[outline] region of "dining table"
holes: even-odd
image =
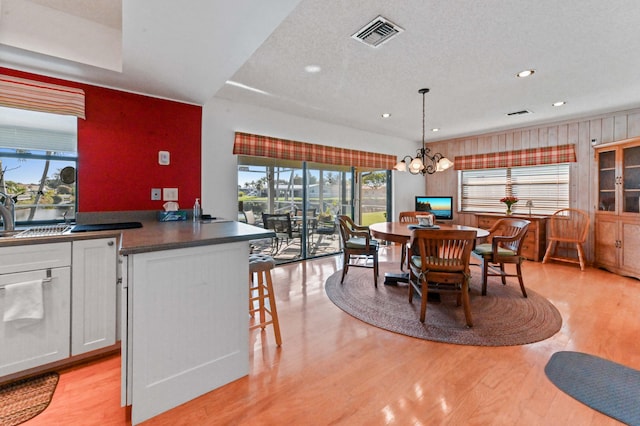
[[[426,226],[422,227],[416,223],[394,222],[380,222],[369,225],[370,232],[374,238],[400,244],[407,244],[412,236],[413,229],[433,229],[457,231],[458,230],[472,230],[476,232],[476,239],[482,239],[489,236],[489,231],[485,229],[463,225],[444,223],[437,223],[433,226],[429,227]],[[384,285],[395,285],[400,282],[407,283],[409,279],[409,272],[400,272],[396,273],[388,272],[385,275]]]

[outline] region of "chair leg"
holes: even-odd
[[[421,303],[420,320],[423,324],[425,322],[427,305],[428,289],[428,281],[426,276],[422,279],[421,290],[422,294],[421,297]]]
[[[546,251],[542,262],[543,264],[547,262],[550,258],[550,257],[554,255],[557,243],[556,241],[552,240],[551,239],[549,246],[548,246]]]
[[[484,296],[486,295],[487,291],[488,268],[488,260],[483,258],[482,261],[483,274],[481,295]]]
[[[521,266],[521,263],[517,263],[516,265],[518,281],[519,281],[520,287],[524,297],[526,298],[528,297],[527,295],[523,281]]]
[[[379,272],[378,266],[379,266],[378,258],[378,254],[377,251],[376,251],[373,257],[374,265],[373,264],[374,276],[374,280],[375,286],[377,289],[377,284]]]
[[[269,302],[271,320],[274,331],[277,346],[281,346],[282,342],[277,311],[275,298],[275,294],[273,289],[273,285],[271,276],[270,271],[265,271],[266,278],[267,290]]]
[[[401,255],[400,270],[403,271],[404,264],[406,260],[406,245],[404,242],[401,246]]]
[[[505,285],[507,284],[506,279],[506,275],[504,267],[504,263],[500,263],[499,266],[500,267],[502,284]]]
[[[466,323],[468,327],[472,327],[473,323],[472,318],[470,306],[469,287],[469,277],[465,277],[462,287],[461,292],[462,303],[465,315]]]
[[[347,273],[349,261],[348,260],[349,255],[346,253],[344,253],[343,260],[343,271],[342,273],[341,284],[343,283],[346,273]]]
[[[585,268],[584,253],[583,248],[581,243],[576,243],[579,261],[580,267],[583,272]]]

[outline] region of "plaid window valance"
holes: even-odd
[[[456,170],[462,170],[500,168],[517,167],[576,162],[576,158],[575,145],[571,144],[557,146],[533,148],[514,151],[460,156],[455,157],[454,162]]]
[[[239,132],[236,131],[233,154],[291,160],[313,162],[327,164],[349,166],[361,168],[392,170],[396,162],[396,157],[389,155],[307,143]]]
[[[72,115],[85,119],[85,96],[84,91],[80,89],[51,84],[4,75],[0,75],[0,106],[66,115]]]

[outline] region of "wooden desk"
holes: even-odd
[[[383,222],[379,223],[375,223],[369,226],[371,233],[374,238],[380,239],[401,244],[408,243],[412,235],[412,231],[408,226],[417,225],[413,223],[391,222]],[[476,238],[486,238],[489,234],[488,230],[461,225],[449,224],[438,224],[440,230],[471,230],[476,231]],[[401,282],[408,282],[408,273],[385,273],[385,279],[384,284],[391,285]]]

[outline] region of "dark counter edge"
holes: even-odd
[[[199,225],[203,231],[201,235],[196,235],[188,239],[182,239],[178,241],[161,241],[161,235],[155,241],[135,242],[135,233],[145,232],[142,228],[122,231],[122,238],[120,254],[125,256],[135,254],[202,246],[248,241],[259,239],[276,237],[273,231],[234,221],[223,222],[203,223]],[[189,223],[182,223],[183,226],[193,226]],[[146,232],[150,229],[145,222]],[[176,226],[182,225],[177,222]]]

